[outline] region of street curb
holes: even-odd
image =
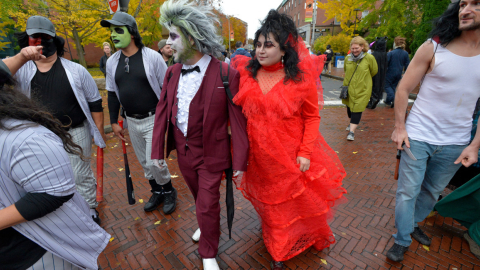
[[[323,76],[334,79],[342,81],[344,80],[344,78],[339,76],[335,76],[330,74],[323,74],[322,72],[321,76],[323,77]]]

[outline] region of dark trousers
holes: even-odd
[[[220,190],[219,192],[223,171],[217,172],[211,172],[206,169],[202,156],[198,157],[194,156],[189,148],[187,148],[184,155],[178,154],[178,163],[182,174],[188,186],[194,197],[196,206],[196,215],[201,234],[198,251],[202,258],[215,258],[218,252],[219,239],[220,235]]]
[[[385,102],[388,105],[394,102],[396,90],[398,84],[401,78],[401,76],[398,78],[387,79],[385,85],[385,91],[387,95]]]
[[[358,125],[361,119],[362,113],[363,112],[351,112],[350,108],[348,106],[347,108],[347,114],[350,119],[351,119],[350,123],[352,124],[356,124]]]

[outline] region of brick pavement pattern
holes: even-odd
[[[395,146],[390,140],[394,119],[393,109],[382,107],[364,112],[353,143],[346,140],[348,120],[345,107],[327,107],[321,111],[322,120],[320,130],[328,143],[338,154],[347,172],[347,176],[344,180],[344,186],[348,191],[348,202],[339,207],[331,224],[337,243],[321,252],[311,248],[285,263],[288,269],[480,269],[480,262],[470,251],[468,244],[462,236],[465,229],[451,219],[436,215],[421,223],[421,227],[432,239],[431,247],[427,248],[414,241],[406,254],[403,262],[397,263],[387,260],[386,255],[388,249],[393,243],[396,182],[393,178],[395,166]],[[145,213],[143,208],[150,195],[148,182],[144,178],[142,169],[136,158],[131,144],[127,147],[137,203],[131,207],[127,202],[121,145],[110,133],[105,151],[104,180],[104,200],[98,208],[103,228],[114,237],[99,258],[99,264],[102,270],[121,269],[202,269],[202,263],[197,251],[197,245],[189,238],[197,228],[193,198],[180,173],[174,153],[167,161],[173,178],[173,185],[178,191],[178,203],[176,211],[171,215],[165,216],[161,210]],[[221,201],[222,211],[220,244],[217,259],[222,269],[269,269],[270,256],[263,243],[259,219],[250,203],[244,199],[239,191],[235,191],[235,215],[232,239],[228,240],[225,200],[225,182],[221,187],[222,194]]]

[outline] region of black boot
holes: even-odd
[[[402,261],[404,258],[404,254],[408,249],[408,247],[405,247],[395,243],[390,249],[387,253],[387,258],[393,261],[398,262]]]
[[[176,207],[177,191],[175,188],[172,188],[172,191],[168,192],[164,192],[165,200],[164,206],[163,207],[164,214],[167,215],[173,213]]]
[[[284,265],[283,262],[273,261],[272,261],[270,265],[271,265],[271,269],[274,270],[282,270],[284,269]]]
[[[410,235],[421,244],[423,245],[430,246],[431,242],[431,240],[419,227],[415,227],[414,230],[414,232]]]
[[[164,196],[163,191],[152,191],[153,194],[152,195],[147,203],[145,204],[144,209],[145,212],[149,212],[155,210],[164,200]]]

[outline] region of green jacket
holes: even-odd
[[[372,93],[372,77],[376,75],[378,71],[378,65],[373,55],[367,53],[360,63],[349,86],[348,95],[347,99],[343,99],[342,103],[348,106],[352,112],[363,112],[368,104]],[[344,87],[348,85],[357,65],[357,62],[349,61],[350,56],[347,56],[344,63],[345,78],[343,82]]]

